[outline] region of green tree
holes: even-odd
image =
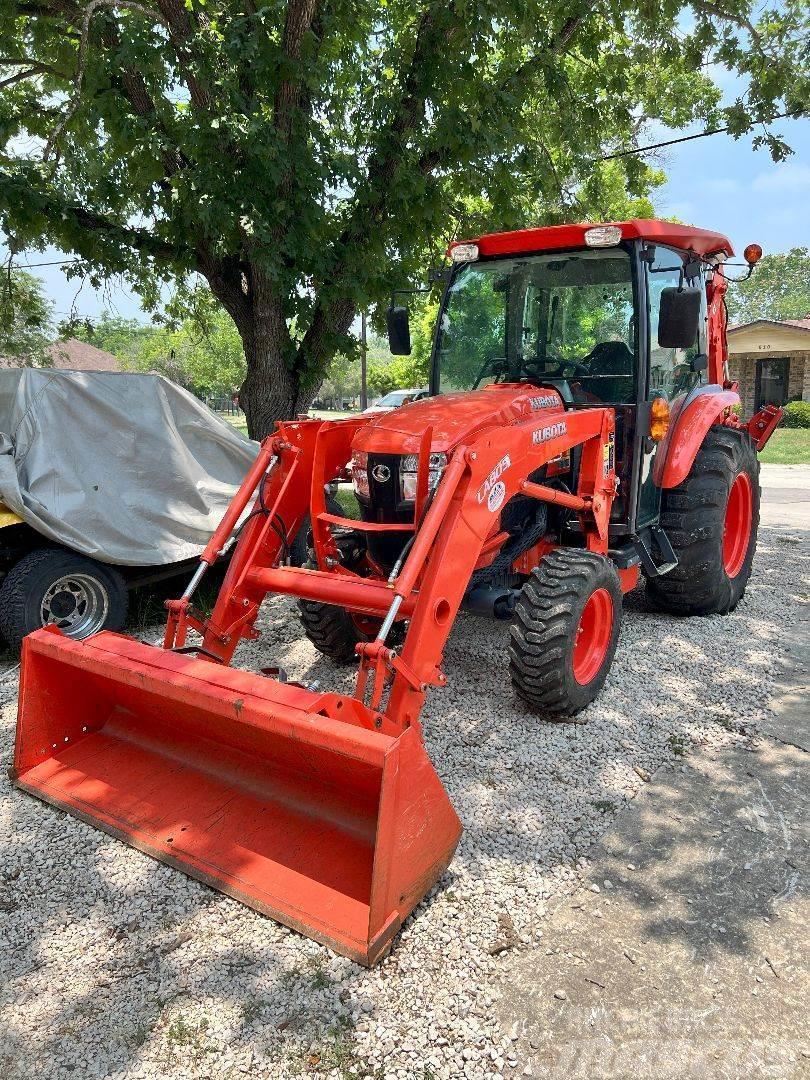
[[[59,325],[60,336],[64,338],[70,337],[86,342],[115,356],[126,366],[131,366],[143,342],[156,333],[156,328],[137,319],[113,315],[105,310],[97,321],[86,319],[76,319],[65,321]]]
[[[47,350],[53,339],[52,314],[52,303],[45,297],[40,280],[25,271],[13,270],[0,281],[0,357],[10,359],[20,366],[50,366],[53,360]]]
[[[233,322],[224,310],[215,310],[209,313],[203,326],[195,320],[187,320],[175,328],[167,327],[155,329],[141,338],[128,366],[140,371],[153,371],[165,375],[202,397],[213,395],[230,395],[236,391],[244,379],[246,366],[242,344]]]
[[[776,112],[804,109],[808,94],[805,0],[787,0],[757,15],[754,0],[680,0],[665,4],[618,4],[603,0],[416,0],[350,3],[345,0],[53,0],[6,0],[0,18],[4,73],[0,85],[0,219],[16,248],[51,242],[81,258],[75,270],[95,280],[123,273],[149,304],[157,304],[161,283],[200,274],[238,327],[248,364],[241,395],[253,436],[309,404],[334,354],[354,348],[350,328],[359,306],[376,304],[439,255],[455,233],[528,224],[542,204],[541,223],[597,216],[618,175],[622,189],[639,198],[648,192],[653,173],[635,156],[600,165],[598,158],[644,139],[644,117],[678,127],[696,119],[728,123],[735,137],[754,129],[777,158],[789,150],[766,123]],[[731,107],[720,109],[712,62],[743,74],[747,89]]]
[[[730,284],[726,296],[730,319],[736,323],[743,323],[761,319],[781,320],[798,319],[810,317],[810,249],[796,247],[785,253],[764,256],[756,266],[750,278],[737,284]]]

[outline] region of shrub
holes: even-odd
[[[787,428],[810,428],[810,402],[800,401],[794,401],[788,403],[784,408],[784,414],[780,425]]]

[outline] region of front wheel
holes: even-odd
[[[616,650],[622,620],[622,591],[616,567],[607,559],[594,553],[577,549],[559,549],[545,556],[524,585],[516,604],[512,625],[509,651],[511,679],[516,693],[534,711],[548,719],[557,720],[575,715],[594,700],[604,684]]]
[[[688,615],[726,614],[734,609],[742,597],[750,577],[756,546],[760,503],[759,462],[750,436],[726,428],[714,427],[708,433],[685,480],[676,488],[664,491],[662,497],[661,523],[678,557],[678,565],[665,576],[647,580],[647,592],[655,607],[675,614]]]
[[[9,571],[0,587],[0,633],[11,647],[19,649],[26,634],[47,625],[56,625],[69,637],[83,639],[101,630],[121,630],[127,615],[128,599],[126,584],[122,576],[115,568],[63,549],[45,548],[33,551],[26,555]]]

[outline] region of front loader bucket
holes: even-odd
[[[353,698],[324,694],[144,644],[105,631],[81,643],[48,629],[29,634],[24,643],[14,771],[16,785],[366,965],[384,955],[405,917],[441,875],[455,849],[462,828],[415,728],[398,731],[387,721],[375,731],[375,715]]]

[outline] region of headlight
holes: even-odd
[[[368,456],[367,452],[355,451],[352,458],[351,465],[351,471],[353,487],[355,493],[369,500],[370,496],[368,473]]]
[[[407,501],[415,501],[416,493],[419,462],[418,455],[407,455],[402,458],[400,470],[402,500]],[[443,453],[431,453],[429,461],[429,488],[435,485],[447,463],[447,455]]]

